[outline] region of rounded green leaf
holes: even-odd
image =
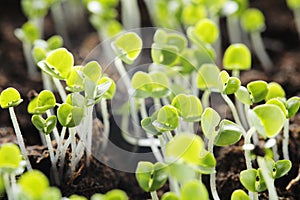
[[[199,98],[193,95],[178,94],[172,101],[172,106],[174,106],[177,110],[180,116],[186,121],[191,122],[200,121],[203,108],[201,102]]]
[[[108,191],[105,195],[105,200],[128,200],[128,198],[127,194],[123,191],[119,189],[115,189]]]
[[[263,13],[258,9],[254,8],[250,8],[246,10],[241,14],[241,25],[244,30],[248,32],[255,32],[257,31],[262,32],[265,28],[265,19]]]
[[[67,79],[66,78],[66,82],[67,86],[66,89],[73,92],[80,92],[84,90],[84,78],[81,71],[82,67],[83,66],[77,66],[73,67]]]
[[[111,84],[108,90],[104,93],[103,98],[108,99],[112,99],[114,97],[116,90],[116,85],[115,83],[111,78],[107,77],[102,77],[98,83],[99,85],[107,82],[111,82]]]
[[[197,23],[198,21],[199,20],[204,18],[207,16],[207,12],[204,5],[200,4],[197,5],[193,4],[189,4],[185,6],[184,5],[182,12],[181,18],[182,22],[186,25],[193,25]]]
[[[256,192],[256,188],[255,185],[257,174],[257,170],[255,169],[247,169],[249,170],[245,170],[241,171],[240,176],[240,181],[244,187],[248,190],[252,192]]]
[[[175,136],[166,146],[165,154],[166,158],[166,159],[169,163],[178,162],[183,162],[194,165],[198,165],[199,163],[199,158],[204,149],[204,143],[200,137],[196,135],[187,133],[182,133],[180,134]]]
[[[83,110],[84,109],[65,103],[64,103],[60,105],[57,111],[57,116],[58,120],[62,126],[69,127],[73,127],[79,124],[83,118],[84,115]]]
[[[249,112],[250,116],[250,120],[252,121],[253,125],[257,130],[264,138],[267,137],[273,137],[277,135],[279,133],[283,126],[286,117],[281,109],[281,108],[276,105],[268,104],[263,104],[265,105],[260,105],[255,107],[253,110]]]
[[[46,176],[41,172],[37,170],[33,170],[25,173],[21,176],[18,182],[19,185],[23,193],[31,199],[34,200],[39,200],[47,190],[49,186],[49,182]]]
[[[69,199],[72,200],[88,200],[86,197],[79,195],[74,194],[70,196]]]
[[[0,97],[0,106],[4,109],[6,108],[18,106],[23,100],[22,100],[19,91],[12,87],[9,87],[1,92]]]
[[[300,98],[298,97],[292,97],[288,99],[286,103],[287,105],[288,114],[288,118],[290,118],[294,116],[298,111],[300,106]]]
[[[166,192],[166,194],[165,192],[161,198],[161,200],[180,200],[180,198],[173,192]]]
[[[31,101],[29,104],[27,109],[30,114],[40,114],[44,113],[48,110],[54,108],[56,104],[56,99],[54,95],[51,91],[47,90],[44,90],[40,92],[38,96],[31,100]]]
[[[265,103],[267,104],[271,104],[276,105],[282,110],[286,117],[288,114],[288,112],[284,103],[286,103],[281,99],[277,98],[273,98],[271,99]]]
[[[250,198],[243,190],[239,189],[237,190],[236,190],[232,193],[231,198],[231,200],[250,200]]]
[[[59,48],[55,50],[54,50],[51,52],[50,53],[45,60],[45,64],[50,68],[50,71],[60,77],[60,79],[64,79],[68,78],[74,64],[74,60],[73,56],[67,49],[63,48]]]
[[[268,92],[265,98],[265,101],[267,101],[273,98],[275,98],[279,97],[284,98],[285,96],[285,92],[283,88],[282,89],[281,85],[275,82],[272,82],[268,84]]]
[[[292,164],[290,160],[278,160],[275,164],[275,166],[274,166],[276,170],[274,177],[276,179],[281,177],[285,175],[289,172],[292,167]]]
[[[252,103],[250,95],[246,87],[242,86],[240,86],[238,90],[234,93],[236,98],[241,102],[244,104],[249,105],[253,104]]]
[[[179,50],[176,46],[165,44],[161,44],[153,43],[151,49],[151,56],[153,60],[154,63],[170,66],[172,66],[177,60],[179,54]]]
[[[219,73],[218,78],[218,88],[220,92],[223,92],[227,82],[228,82],[228,81],[230,77],[227,71],[223,70]]]
[[[47,54],[46,50],[40,47],[35,46],[32,51],[32,55],[36,64],[37,63],[40,61],[45,59],[46,58],[46,54]]]
[[[214,64],[204,64],[199,68],[197,78],[197,84],[198,88],[202,90],[216,88],[218,87],[218,78],[220,71],[219,67]]]
[[[103,194],[97,193],[93,195],[92,196],[90,200],[106,200],[105,197],[105,195]]]
[[[151,117],[146,117],[148,118],[144,118],[141,122],[142,127],[146,132],[151,134],[154,135],[161,135],[162,133],[158,131],[155,127],[154,125],[153,127],[153,121]]]
[[[204,134],[206,138],[211,138],[215,133],[215,129],[218,125],[221,119],[218,113],[213,109],[209,107],[205,109],[201,117],[201,127]]]
[[[170,92],[169,86],[170,86],[169,80],[166,74],[162,72],[158,71],[153,71],[155,72],[150,72],[149,74],[152,81],[151,85],[148,86],[151,88],[151,92],[150,96],[156,98],[160,98],[169,94]]]
[[[290,9],[294,10],[295,9],[299,9],[300,7],[300,0],[287,0],[287,4]]]
[[[33,23],[29,21],[23,25],[21,29],[16,29],[15,34],[18,38],[19,39],[23,42],[27,42],[28,43],[33,44],[35,40],[39,39],[40,35],[40,31],[37,26]]]
[[[51,37],[47,40],[48,48],[50,50],[54,50],[58,48],[62,47],[63,43],[63,39],[62,37],[58,35],[55,35]]]
[[[264,81],[259,80],[257,81],[253,81],[247,84],[247,88],[250,94],[251,99],[253,103],[257,103],[265,99],[265,98],[268,93],[268,84]]]
[[[141,71],[137,71],[133,76],[131,80],[132,87],[136,90],[136,97],[146,97],[150,96],[151,90],[151,86],[152,80],[149,74],[146,73]]]
[[[220,127],[216,136],[214,143],[217,146],[225,146],[233,144],[237,142],[241,139],[242,133],[242,128],[238,125],[228,120],[225,119],[220,122]]]
[[[224,93],[228,95],[235,93],[240,87],[241,85],[241,83],[239,79],[235,77],[230,77],[226,83],[226,85],[224,89]]]
[[[237,44],[231,44],[225,51],[223,59],[223,65],[226,70],[247,70],[251,68],[251,55],[250,51],[246,45],[239,43],[235,43]]]
[[[198,169],[200,173],[205,174],[209,174],[214,173],[215,168],[216,164],[216,160],[213,154],[214,153],[209,152],[205,150],[201,154],[199,162],[199,167]]]
[[[14,144],[10,143],[4,143],[0,148],[0,171],[2,171],[10,173],[14,171],[19,168],[22,158],[20,150],[18,146]]]
[[[166,44],[170,45],[175,46],[177,47],[179,52],[182,52],[187,46],[187,40],[184,36],[177,33],[168,33],[166,39]]]
[[[209,199],[209,195],[205,186],[205,185],[198,180],[194,180],[189,182],[188,182],[183,185],[181,189],[181,200],[207,200]]]
[[[167,106],[164,106],[158,111],[157,118],[158,119],[153,122],[153,126],[155,126],[158,130],[162,132],[167,131],[173,130],[177,128],[178,127],[179,119],[178,113],[176,108],[170,105],[165,105]]]
[[[181,183],[187,182],[188,181],[193,180],[197,178],[197,172],[194,167],[193,165],[189,165],[183,162],[173,162],[175,163],[170,163],[168,166],[169,172],[169,176],[170,176],[175,179]]]
[[[49,187],[44,193],[43,197],[39,200],[61,200],[62,198],[62,197],[61,193],[59,189],[55,187]]]
[[[205,43],[212,44],[216,41],[219,35],[219,30],[217,25],[212,20],[205,18],[206,19],[202,19],[196,23],[195,28],[195,34],[201,41]]]
[[[141,39],[136,33],[132,32],[129,32],[122,34],[118,37],[115,40],[112,44],[112,47],[117,56],[123,61],[128,64],[132,64],[134,61],[139,55],[141,51],[142,47],[142,41]]]
[[[151,191],[149,192],[155,191],[162,187],[165,183],[167,181],[168,177],[167,169],[165,165],[161,163],[157,163],[153,164],[150,162],[141,161],[143,162],[139,162],[135,173],[136,174],[136,178],[138,182],[140,187],[147,192]]]
[[[52,116],[48,117],[45,121],[40,115],[33,115],[31,119],[32,122],[35,127],[41,132],[45,134],[50,134],[56,126],[57,122],[57,120],[56,116]]]
[[[102,69],[98,62],[94,61],[91,61],[87,63],[82,69],[84,76],[88,77],[91,81],[92,80],[96,85],[97,83],[100,79],[102,75],[101,72],[102,74]]]

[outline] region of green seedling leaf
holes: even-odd
[[[201,117],[201,127],[204,134],[206,138],[210,138],[215,134],[215,130],[219,123],[221,118],[220,117],[218,113],[213,109],[209,107],[205,109]]]
[[[119,189],[115,189],[108,191],[105,195],[105,200],[128,200],[128,198],[127,194],[123,191]]]
[[[18,106],[23,100],[24,99],[21,99],[20,93],[15,88],[9,87],[1,92],[0,97],[0,106],[4,109],[6,108]]]
[[[40,115],[33,115],[31,119],[32,122],[35,127],[41,132],[45,134],[50,134],[56,126],[57,122],[57,120],[56,116],[52,116],[48,117],[45,121]]]
[[[47,51],[43,48],[35,46],[32,51],[32,55],[34,59],[35,63],[37,63],[45,59],[46,57]]]
[[[277,105],[282,111],[285,115],[286,117],[288,114],[288,112],[284,103],[282,99],[278,98],[273,98],[266,102],[266,104],[268,104]]]
[[[199,20],[195,26],[195,34],[199,39],[200,40],[205,43],[212,44],[216,41],[219,36],[219,30],[216,24],[211,20],[206,18],[204,19]]]
[[[2,174],[0,172],[0,195],[4,195],[5,191],[5,185]]]
[[[236,98],[241,102],[244,104],[248,105],[252,105],[252,103],[250,95],[246,87],[242,86],[240,86],[238,90],[234,93]]]
[[[266,185],[264,181],[263,177],[260,171],[260,169],[256,170],[257,169],[249,169],[247,170],[243,170],[240,174],[240,181],[244,187],[248,190],[252,192],[261,192],[265,190],[266,190]]]
[[[300,98],[298,97],[292,97],[288,99],[286,103],[287,105],[288,114],[288,118],[290,118],[294,116],[298,111],[300,106]]]
[[[238,78],[234,77],[230,77],[226,83],[225,85],[224,92],[225,94],[229,95],[234,93],[240,88],[241,84],[240,80]]]
[[[55,77],[62,80],[67,79],[71,71],[74,64],[74,60],[73,56],[67,49],[63,48],[59,48],[55,50],[54,50],[49,54],[45,60],[38,63],[38,65],[43,71],[51,76]]]
[[[177,46],[165,44],[161,44],[153,43],[151,49],[151,56],[154,63],[170,66],[171,66],[175,63],[177,59],[179,54],[179,50],[177,47]]]
[[[40,1],[36,2],[36,0],[21,0],[22,10],[25,15],[28,19],[42,18],[47,14],[50,4],[51,6],[51,1]]]
[[[137,71],[133,76],[131,80],[132,86],[136,91],[135,97],[136,96],[141,98],[150,96],[151,90],[151,86],[152,80],[149,74],[146,73],[141,71]]]
[[[147,192],[151,192],[157,190],[163,186],[167,180],[168,176],[167,169],[165,165],[161,163],[157,163],[153,164],[149,162],[139,162],[135,173],[136,174],[136,178],[138,182],[140,187]]]
[[[287,0],[287,4],[290,9],[295,10],[300,8],[300,1],[298,0]]]
[[[233,44],[228,47],[225,51],[223,59],[223,65],[226,70],[247,70],[251,68],[251,55],[250,51],[246,45],[239,43],[235,44]]]
[[[265,28],[265,19],[263,13],[258,9],[254,8],[250,8],[246,10],[241,14],[240,22],[243,29],[248,32],[262,32]]]
[[[62,37],[58,35],[55,35],[51,37],[47,40],[48,48],[46,49],[50,50],[54,50],[59,48],[62,47],[63,43],[63,39]]]
[[[69,199],[72,200],[88,200],[86,197],[79,195],[74,194],[70,196]]]
[[[67,79],[66,78],[66,82],[67,86],[66,89],[73,92],[79,92],[84,91],[84,77],[81,71],[82,67],[83,66],[77,66],[73,67]]]
[[[250,94],[251,99],[253,103],[257,103],[265,99],[265,98],[268,93],[268,84],[264,81],[258,80],[260,81],[253,81],[247,84],[247,88]]]
[[[90,200],[106,200],[105,196],[106,195],[97,193],[93,195]]]
[[[166,192],[166,194],[165,192],[161,198],[161,200],[180,200],[180,198],[173,192]]]
[[[152,81],[151,86],[151,97],[158,98],[165,96],[169,94],[169,80],[165,73],[157,71],[153,72],[150,72],[149,74]]]
[[[214,64],[204,64],[199,68],[197,78],[197,85],[199,89],[203,90],[215,88],[218,88],[218,78],[220,71],[219,67]]]
[[[18,146],[14,144],[10,143],[4,143],[0,148],[0,171],[10,173],[18,169],[20,165],[22,158],[20,150]]]
[[[214,143],[217,146],[225,146],[233,144],[237,142],[241,139],[242,133],[242,128],[238,125],[228,120],[225,119],[220,122],[220,127],[216,136]]]
[[[103,98],[108,99],[112,99],[114,97],[116,90],[116,85],[115,83],[111,78],[107,77],[102,77],[98,83],[98,85],[105,84],[103,83],[111,82],[111,84],[108,90],[103,94]]]
[[[49,187],[44,193],[41,199],[39,200],[61,200],[62,198],[62,197],[61,193],[59,189],[55,187]]]
[[[179,94],[173,99],[171,104],[177,109],[179,116],[180,116],[186,121],[191,122],[200,121],[202,112],[203,110],[201,102],[196,96],[191,95]]]
[[[71,93],[67,95],[66,102],[64,102],[73,106],[80,107],[81,107],[86,104],[86,100],[84,96],[79,93]]]
[[[144,118],[141,122],[142,127],[146,132],[151,134],[154,135],[161,135],[162,133],[157,130],[153,124],[154,120],[153,122],[152,117],[146,117],[148,118]]]
[[[201,153],[199,163],[198,170],[201,174],[209,174],[214,173],[215,168],[216,164],[216,160],[213,154],[212,153],[205,150]]]
[[[223,92],[227,82],[228,82],[228,81],[230,77],[227,71],[223,70],[218,74],[218,90],[219,88],[220,92]]]
[[[33,170],[25,173],[21,176],[18,182],[22,192],[29,198],[33,200],[37,200],[41,199],[49,187],[49,182],[46,176],[41,172],[37,170]]]
[[[54,95],[51,91],[47,90],[44,90],[40,92],[38,96],[33,99],[32,100],[29,104],[27,109],[30,114],[40,114],[44,113],[48,110],[54,108],[56,104],[56,99]]]
[[[158,119],[153,122],[153,126],[155,126],[159,131],[163,132],[173,130],[177,128],[178,127],[179,119],[178,113],[176,108],[170,105],[165,105],[167,106],[164,106],[158,111],[157,118]]]
[[[276,97],[284,98],[285,96],[285,92],[283,88],[282,89],[281,85],[275,82],[272,82],[268,84],[268,92],[265,98],[265,101],[267,101],[273,98],[278,98]]]
[[[153,39],[154,43],[161,44],[166,44],[167,42],[167,35],[168,35],[164,30],[160,29],[158,29],[155,33]]]
[[[69,127],[73,127],[79,124],[83,118],[84,114],[83,109],[79,107],[73,106],[69,104],[65,103],[64,103],[60,105],[57,111],[57,116],[58,120],[62,126]]]
[[[186,163],[175,162],[168,165],[169,173],[170,176],[177,180],[181,183],[187,182],[188,181],[193,180],[197,178],[197,174],[195,169],[191,165],[187,165]]]
[[[181,200],[208,200],[209,198],[209,196],[206,188],[205,185],[197,180],[193,180],[193,181],[188,182],[183,185],[181,189]]]
[[[101,77],[102,69],[100,65],[95,61],[90,61],[92,62],[88,62],[82,69],[84,76],[88,77],[91,80],[96,84],[98,83]]]
[[[141,51],[142,47],[142,42],[141,38],[135,33],[133,32],[129,32],[127,33],[121,34],[120,36],[116,38],[114,42],[112,43],[112,47],[116,55],[123,61],[128,64],[132,64],[134,61],[139,55]]]
[[[250,200],[250,198],[243,190],[239,189],[237,190],[236,190],[232,193],[231,198],[231,200]]]
[[[171,33],[167,34],[166,40],[166,44],[170,45],[175,46],[177,47],[179,52],[182,52],[187,46],[187,39],[183,36],[179,34],[175,33]]]
[[[185,133],[181,133],[183,134],[176,135],[166,146],[165,152],[166,160],[170,163],[179,162],[184,162],[193,165],[198,165],[199,163],[199,158],[201,154],[204,149],[204,144],[202,140],[199,136],[193,134]]]
[[[111,88],[114,83],[112,79],[105,79],[104,78],[105,82],[99,82],[96,86],[94,94],[94,98],[95,102],[94,104],[98,103],[99,101],[100,103],[101,98],[105,96],[105,95]]]
[[[199,21],[197,20],[203,19],[207,16],[207,12],[204,5],[200,4],[197,5],[193,4],[189,4],[185,6],[184,6],[182,11],[181,20],[185,25],[193,25],[197,23]]]
[[[281,177],[287,174],[290,170],[292,166],[292,164],[290,160],[278,160],[275,164],[274,168],[275,170],[275,175],[273,170],[273,177],[276,179]]]
[[[30,42],[28,43],[33,44],[35,40],[39,39],[40,35],[40,31],[39,30],[35,24],[29,21],[23,25],[21,29],[16,29],[15,32],[16,37],[23,42]]]
[[[257,106],[252,110],[251,109],[249,113],[250,117],[251,122],[252,121],[253,125],[257,130],[259,134],[265,138],[268,137],[273,137],[277,135],[279,133],[283,126],[286,117],[283,112],[278,106],[270,104],[266,104]]]

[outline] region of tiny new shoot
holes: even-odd
[[[250,34],[251,43],[253,44],[254,51],[261,63],[263,68],[266,72],[270,72],[272,69],[273,65],[272,61],[267,53],[261,36],[261,32],[264,31],[265,27],[265,19],[263,14],[260,10],[253,8],[249,8],[242,13],[241,18],[241,25],[244,30]]]
[[[13,125],[17,138],[18,143],[20,147],[22,154],[26,162],[26,166],[28,170],[32,170],[31,164],[30,163],[25,145],[23,138],[17,119],[14,109],[14,107],[19,105],[23,100],[20,95],[20,94],[15,88],[9,87],[1,92],[0,97],[0,104],[1,108],[5,109],[8,108],[9,110],[9,112]]]

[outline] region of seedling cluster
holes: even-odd
[[[243,85],[240,79],[240,72],[251,69],[252,63],[251,52],[255,52],[264,70],[269,74],[273,65],[264,46],[261,35],[266,28],[264,16],[260,10],[248,7],[248,0],[213,0],[193,1],[169,0],[165,1],[153,0],[144,0],[152,21],[158,27],[151,39],[150,54],[151,62],[144,71],[137,71],[131,76],[127,71],[127,67],[133,66],[144,49],[140,31],[122,31],[140,26],[140,16],[136,0],[122,0],[122,24],[117,20],[119,0],[87,0],[80,2],[39,0],[22,0],[22,8],[28,20],[21,28],[15,30],[15,34],[22,42],[30,79],[36,79],[41,70],[44,89],[35,95],[27,107],[32,123],[40,134],[41,140],[48,149],[51,163],[51,183],[58,186],[66,181],[65,174],[75,174],[80,163],[89,166],[92,158],[93,120],[95,105],[100,107],[103,124],[103,133],[102,150],[107,147],[110,130],[110,113],[107,105],[108,101],[113,99],[117,90],[115,81],[102,72],[102,68],[98,62],[91,61],[83,65],[75,65],[73,54],[63,46],[63,40],[69,45],[68,31],[63,23],[63,9],[69,9],[69,13],[80,22],[80,15],[82,7],[89,12],[91,23],[97,31],[100,39],[104,40],[113,37],[104,47],[106,56],[115,53],[114,65],[123,81],[126,95],[130,97],[127,104],[120,106],[128,108],[129,113],[120,112],[122,120],[121,129],[123,137],[128,143],[142,147],[150,147],[157,162],[142,161],[138,163],[135,174],[139,185],[144,191],[149,192],[153,200],[205,200],[211,197],[215,200],[220,200],[216,184],[217,164],[214,147],[225,147],[231,145],[241,145],[244,154],[246,169],[241,170],[239,178],[243,187],[234,191],[230,199],[257,200],[261,192],[268,191],[269,200],[279,199],[275,185],[275,180],[285,176],[292,167],[289,155],[289,124],[300,108],[300,97],[287,97],[281,85],[275,82],[256,80]],[[17,138],[18,146],[14,144],[3,144],[0,148],[0,193],[6,193],[9,200],[27,199],[32,200],[82,200],[87,198],[73,194],[69,198],[63,197],[59,189],[50,186],[48,178],[42,173],[32,168],[14,109],[23,101],[17,89],[10,87],[0,92],[0,105],[2,109],[8,109]],[[43,39],[43,20],[49,9],[52,13],[58,34],[46,40]],[[123,190],[114,189],[104,194],[94,194],[90,200],[129,199]],[[220,17],[226,17],[229,35],[231,44],[221,53]],[[216,96],[224,102],[223,109],[230,109],[230,115],[223,116],[213,102]],[[299,22],[299,1],[286,1]],[[168,182],[170,189],[159,197],[156,192]],[[263,143],[264,154],[255,154],[254,148],[260,143]],[[130,133],[130,119],[140,124],[133,123],[134,138]],[[203,184],[203,176],[209,176],[209,185]],[[253,50],[245,41],[249,34]],[[278,147],[281,134],[283,137],[280,151]]]

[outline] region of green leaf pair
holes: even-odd
[[[44,90],[40,92],[37,97],[34,97],[30,102],[27,108],[28,112],[31,114],[42,114],[46,112],[48,110],[54,108],[56,104],[56,100],[54,95],[51,91],[47,90]]]
[[[91,200],[128,200],[128,198],[127,194],[123,191],[119,189],[114,189],[109,191],[105,194],[94,194],[91,198]]]
[[[225,146],[233,144],[240,140],[242,135],[242,128],[238,125],[228,120],[224,119],[220,122],[220,118],[221,119],[219,115],[216,111],[211,108],[206,108],[203,113],[201,117],[201,124],[202,130],[206,138],[211,139],[209,138],[214,138],[214,144],[217,146]],[[216,132],[216,128],[219,124],[219,128]]]
[[[136,178],[138,182],[140,187],[147,192],[150,192],[155,191],[162,187],[165,183],[166,182],[168,177],[168,173],[167,166],[161,163],[157,163],[153,164],[150,162],[146,162],[142,161],[144,162],[139,162],[135,173],[136,174]]]
[[[218,85],[220,92],[227,95],[234,94],[236,92],[237,92],[241,85],[241,83],[239,79],[235,77],[230,77],[228,73],[225,71],[221,71],[219,74],[218,81]]]
[[[20,167],[21,159],[22,161],[22,156],[20,150],[18,146],[12,143],[4,143],[0,148],[0,171],[4,172],[11,173],[18,169]]]
[[[22,98],[21,100],[21,96],[20,94],[15,88],[9,87],[1,92],[0,97],[0,104],[1,108],[5,109],[6,108],[18,106],[23,100]]]
[[[163,73],[158,71],[147,73],[140,71],[135,73],[131,80],[132,85],[135,90],[135,97],[140,98],[148,98],[146,97],[160,98],[166,96],[170,94],[169,84],[169,80],[167,76]]]
[[[35,127],[41,132],[45,134],[50,134],[56,126],[57,122],[57,120],[56,116],[52,116],[48,117],[45,121],[42,116],[38,115],[33,115],[31,119],[32,122]]]
[[[175,107],[177,109],[179,116],[181,116],[183,119],[184,120],[188,122],[193,122],[200,121],[202,112],[203,110],[201,102],[198,97],[197,97],[193,95],[180,94],[174,97],[171,104],[171,105]]]
[[[75,106],[71,106],[73,105],[66,103],[64,103],[60,105],[57,111],[57,116],[58,120],[62,126],[67,127],[73,127],[79,124],[82,120],[84,116],[84,109],[80,107]]]
[[[152,124],[158,131],[163,132],[169,131],[173,130],[177,128],[179,123],[179,117],[178,112],[176,108],[170,105],[165,105],[167,106],[164,106],[159,110],[157,114],[157,118]]]

